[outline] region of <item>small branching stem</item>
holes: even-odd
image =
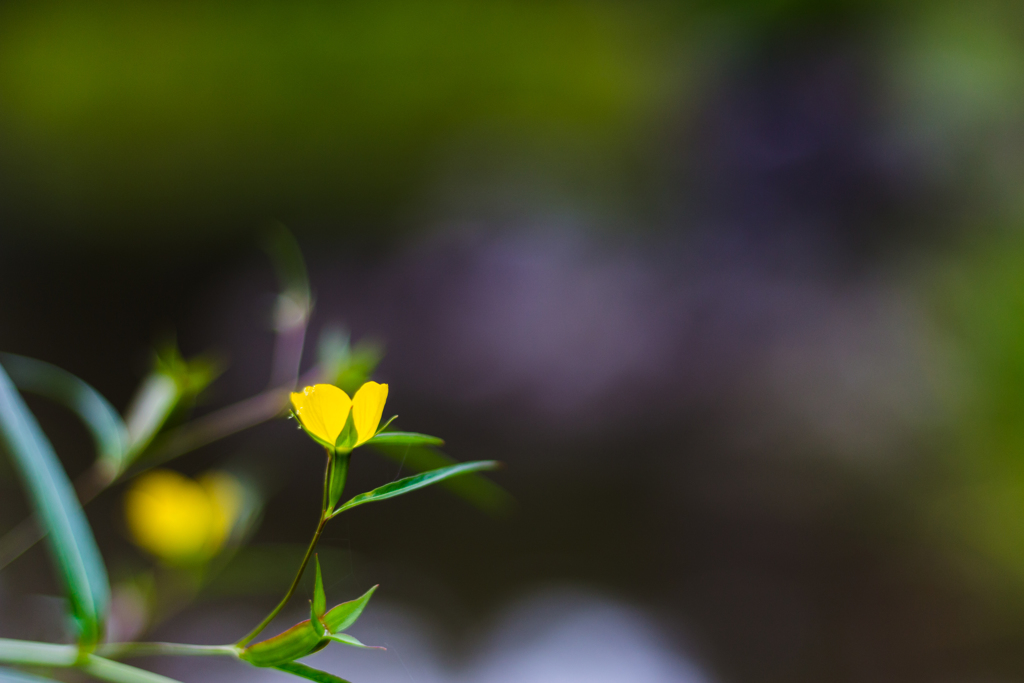
[[[282,599],[272,611],[250,632],[234,645],[239,648],[244,648],[251,642],[263,631],[288,603],[298,587],[305,570],[313,554],[319,539],[327,523],[332,517],[329,507],[329,489],[334,459],[331,449],[324,449],[327,450],[324,480],[324,488],[320,518],[315,532],[291,585]]]

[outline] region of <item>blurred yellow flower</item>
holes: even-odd
[[[241,509],[244,488],[235,478],[224,472],[212,471],[205,474],[196,481],[169,470],[156,470],[139,477],[126,494],[125,503],[126,520],[132,539],[137,545],[158,558],[170,564],[184,564],[200,562],[208,559],[218,552],[228,537]]]
[[[371,381],[363,384],[351,400],[343,390],[333,385],[321,384],[305,387],[302,391],[291,393],[291,401],[295,414],[305,430],[317,441],[330,448],[352,449],[364,443],[374,436],[379,425],[388,393],[388,385]]]

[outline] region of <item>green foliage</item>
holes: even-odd
[[[293,626],[281,634],[249,646],[239,655],[242,659],[256,666],[265,667],[271,667],[295,660],[310,654],[322,645],[322,636],[308,619]]]
[[[359,598],[336,606],[325,614],[316,606],[324,594],[317,560],[317,577],[311,619],[300,622],[279,635],[249,646],[240,653],[240,658],[256,666],[265,667],[276,667],[316,652],[333,640],[344,644],[365,647],[357,640],[340,632],[349,627],[359,618],[377,587],[372,588]],[[340,634],[342,638],[331,638]]]
[[[326,609],[326,598],[324,590],[320,565],[318,556],[315,556],[315,573],[314,596],[311,606],[314,616],[318,618],[322,617]]]
[[[472,472],[496,469],[501,465],[496,461],[476,461],[446,467],[405,478],[377,488],[371,491],[357,495],[335,510],[332,516],[357,506],[372,502],[376,502],[405,494],[450,478]]]
[[[0,366],[0,439],[11,456],[29,493],[35,509],[49,534],[50,548],[68,595],[73,614],[79,627],[79,641],[88,648],[101,638],[109,604],[110,594],[107,573],[92,533],[74,490],[49,442],[6,374]]]
[[[318,683],[348,683],[348,681],[333,675],[296,662],[292,662],[274,667],[280,670]]]
[[[381,431],[365,443],[373,445],[404,445],[427,446],[440,446],[444,444],[443,439],[428,435],[410,432],[387,432]]]
[[[0,353],[0,362],[17,388],[44,396],[63,405],[74,412],[82,421],[89,431],[96,445],[98,457],[107,462],[114,471],[119,471],[128,449],[128,432],[120,415],[101,394],[88,384],[65,370],[46,362],[9,353]]]
[[[336,506],[343,492],[346,481],[350,458],[350,453],[334,451],[331,455],[332,460],[327,508],[332,509]]]
[[[341,632],[350,627],[359,618],[378,586],[372,586],[365,594],[354,600],[340,604],[333,608],[325,615],[323,620],[328,629],[333,633]]]
[[[488,478],[475,473],[469,473],[461,476],[444,480],[438,484],[481,510],[496,516],[507,514],[513,508],[513,500],[509,493]],[[397,446],[374,441],[373,446],[381,454],[405,468],[418,472],[425,472],[459,464],[454,459],[432,448],[423,446]]]

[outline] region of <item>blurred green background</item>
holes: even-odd
[[[406,428],[445,436],[452,457],[505,459],[498,481],[517,498],[516,513],[496,520],[439,491],[353,517],[326,541],[325,568],[354,596],[368,581],[433,635],[422,661],[478,661],[459,681],[504,681],[487,662],[508,662],[520,680],[611,680],[617,669],[587,670],[588,650],[487,649],[474,638],[515,613],[516,600],[581,590],[640,614],[653,631],[631,630],[651,662],[684,661],[683,669],[627,668],[636,681],[1016,680],[1024,677],[1024,8],[1021,2],[481,2],[56,2],[0,6],[0,350],[46,359],[88,380],[122,409],[146,370],[151,348],[173,331],[186,355],[213,351],[228,368],[195,408],[201,414],[264,389],[269,375],[275,279],[257,237],[274,220],[289,225],[306,255],[316,304],[307,349],[333,324],[386,349],[379,373]],[[249,466],[271,497],[253,548],[218,585],[162,636],[186,638],[207,609],[236,616],[211,633],[232,633],[283,585],[316,511],[308,503],[321,463],[282,421],[198,450],[174,465],[191,475],[228,462]],[[0,574],[0,633],[25,637],[56,633],[25,609],[57,591],[38,548]],[[147,563],[126,541],[117,491],[88,508],[114,576]],[[89,440],[69,416],[42,401],[31,401],[72,475],[90,460]],[[0,467],[0,532],[13,527],[27,512],[6,460]],[[350,475],[360,490],[397,476],[395,463],[369,459]],[[597,649],[605,612],[566,627]],[[457,680],[412,656],[414,680]],[[215,680],[198,668],[173,670],[185,680]],[[405,679],[368,669],[365,680]]]

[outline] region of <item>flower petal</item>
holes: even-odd
[[[306,430],[315,437],[332,446],[343,429],[353,402],[344,391],[332,385],[323,384],[305,387],[301,392],[291,393],[291,401],[296,414]]]
[[[215,516],[214,503],[201,484],[170,470],[154,470],[136,480],[126,495],[125,508],[128,527],[136,544],[161,559],[173,563],[201,560],[208,556],[208,545]]]
[[[355,446],[362,444],[374,436],[381,419],[388,392],[388,385],[370,381],[362,385],[355,395],[353,402],[353,419],[358,437]]]

